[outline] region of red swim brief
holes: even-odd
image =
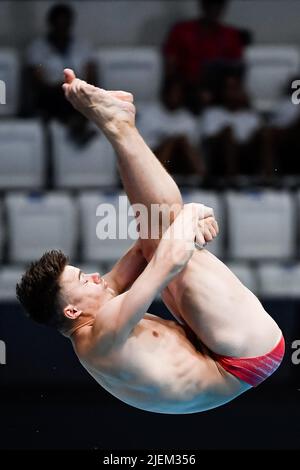
[[[279,341],[272,351],[264,355],[256,357],[241,358],[218,355],[219,354],[212,353],[212,357],[227,371],[238,378],[254,387],[258,385],[275,372],[275,371],[279,366],[283,359],[285,350],[285,343],[283,335],[282,335]]]

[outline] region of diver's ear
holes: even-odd
[[[70,304],[66,306],[63,311],[65,316],[66,317],[72,320],[74,320],[78,318],[82,313],[82,311],[77,309],[76,307]]]

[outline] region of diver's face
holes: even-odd
[[[104,278],[98,273],[93,273],[89,274],[83,273],[80,269],[70,265],[67,265],[64,270],[60,278],[61,293],[63,298],[67,303],[72,305],[82,313],[96,315],[101,307],[115,295],[114,291],[110,288]]]

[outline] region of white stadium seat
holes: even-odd
[[[231,263],[226,263],[228,267],[238,278],[244,285],[254,293],[258,293],[258,286],[256,274],[256,269],[249,265],[249,263],[237,262],[229,262]]]
[[[257,274],[260,287],[260,296],[267,298],[300,298],[300,264],[298,263],[285,264],[275,263],[260,263],[257,269]]]
[[[293,257],[295,253],[295,219],[294,214],[295,210],[293,198],[288,192],[280,191],[264,190],[266,191],[241,192],[241,193],[229,191],[226,195],[228,216],[229,254],[230,258],[235,259],[289,259]]]
[[[24,272],[24,268],[17,266],[0,266],[0,301],[16,301],[16,284],[20,281],[21,277]]]
[[[94,262],[98,261],[106,263],[118,260],[135,241],[137,238],[134,216],[127,217],[128,211],[128,202],[127,197],[123,193],[111,195],[107,195],[99,192],[86,192],[79,196],[80,219],[82,246],[82,257],[85,262]],[[132,237],[128,237],[128,221],[129,223],[129,232]]]
[[[104,135],[97,129],[97,135],[83,147],[79,147],[71,141],[68,136],[66,127],[54,121],[49,128],[51,129],[54,166],[54,185],[58,188],[82,188],[116,186],[118,182],[116,168],[116,156],[112,147]]]
[[[38,188],[42,186],[44,182],[45,164],[45,158],[43,134],[43,130],[41,124],[35,120],[6,120],[0,122],[0,189],[19,188]]]
[[[133,93],[135,101],[149,101],[158,99],[162,73],[161,58],[160,51],[155,48],[147,47],[113,48],[102,48],[98,53],[96,57],[98,64],[101,87],[105,89],[114,90],[123,90]]]
[[[51,193],[43,195],[27,195],[19,193],[20,194],[8,194],[5,198],[8,221],[9,247],[9,258],[10,262],[28,262],[40,257],[45,251],[53,249],[60,249],[71,257],[73,256],[77,239],[78,228],[75,205],[70,196],[62,193]]]
[[[11,49],[5,48],[6,49],[0,48],[0,81],[1,79],[0,88],[0,116],[11,116],[15,115],[18,109],[19,95],[19,74],[20,70],[18,57],[15,51]]]
[[[245,53],[245,60],[247,73],[246,78],[246,85],[252,102],[255,108],[261,111],[271,111],[283,92],[289,78],[292,78],[300,72],[300,57],[298,48],[296,46],[264,45],[255,45],[248,48]]]
[[[220,196],[216,192],[212,191],[205,191],[195,190],[193,191],[186,191],[182,193],[184,203],[196,202],[197,203],[202,203],[207,206],[212,207],[220,229],[218,237],[210,243],[205,247],[216,256],[222,258],[224,254],[225,223],[224,212],[222,205]]]

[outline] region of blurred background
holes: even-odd
[[[0,448],[161,449],[299,448],[300,436],[299,380],[300,364],[292,360],[293,342],[300,338],[300,265],[299,233],[300,181],[300,106],[292,102],[292,82],[300,78],[300,2],[291,0],[115,1],[84,1],[59,3],[46,1],[1,1],[0,6],[0,78],[2,82],[0,103],[0,338],[6,345],[5,364],[0,364],[0,405],[1,415]],[[201,202],[213,207],[222,231],[210,248],[258,296],[284,332],[286,339],[286,355],[283,365],[266,383],[219,409],[196,415],[172,416],[152,414],[128,407],[103,391],[80,366],[68,341],[57,333],[32,323],[23,316],[15,298],[15,285],[27,264],[50,248],[60,248],[85,272],[107,272],[132,241],[97,240],[96,235],[96,207],[102,202],[114,203],[118,212],[118,196],[122,193],[113,150],[103,136],[68,105],[61,92],[62,72],[65,67],[73,68],[79,77],[103,88],[125,90],[134,93],[137,112],[136,124],[149,146],[181,187],[185,200]],[[150,311],[168,318],[169,314],[158,298]],[[126,223],[126,211],[121,216],[121,223]]]

